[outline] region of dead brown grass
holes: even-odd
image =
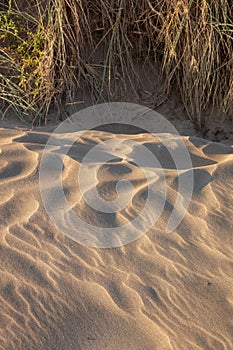
[[[133,87],[140,78],[137,73],[136,65],[150,62],[159,70],[163,79],[163,96],[168,96],[174,86],[178,89],[188,115],[198,128],[202,128],[205,122],[204,113],[210,107],[224,118],[232,117],[233,97],[233,11],[230,1],[184,0],[177,1],[173,0],[102,0],[98,1],[82,0],[62,0],[36,1],[28,7],[26,1],[23,3],[16,0],[12,2],[9,18],[17,16],[24,19],[25,26],[38,36],[38,27],[41,41],[38,52],[25,44],[25,51],[21,50],[21,55],[11,51],[12,38],[17,39],[16,34],[1,24],[0,31],[5,36],[0,51],[1,59],[0,70],[1,98],[5,101],[3,110],[10,104],[20,113],[22,112],[36,122],[43,120],[51,107],[55,106],[61,110],[65,103],[73,102],[78,91],[84,84],[89,87],[95,102],[114,100],[115,85],[126,91],[129,84]],[[0,5],[2,16],[9,11],[9,1],[0,1]],[[24,43],[29,40],[23,29],[18,28],[17,35]],[[19,81],[25,73],[27,83]],[[28,64],[29,59],[36,61],[36,65]]]

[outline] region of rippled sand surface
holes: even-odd
[[[9,350],[154,350],[233,350],[233,344],[233,148],[219,143],[214,143],[194,137],[183,138],[191,157],[194,177],[194,189],[191,202],[185,217],[173,232],[167,233],[164,228],[171,213],[177,191],[177,175],[172,160],[157,139],[148,134],[123,135],[127,138],[147,147],[161,162],[167,181],[167,196],[163,213],[147,234],[126,246],[104,249],[89,247],[78,243],[63,234],[49,218],[42,203],[39,187],[39,165],[42,153],[49,136],[49,132],[0,129],[0,227],[1,273],[0,296],[1,301],[0,324],[0,349]],[[142,169],[134,164],[133,159],[136,150],[124,141],[119,141],[119,147],[113,153],[117,160],[101,167],[94,183],[87,183],[86,191],[91,193],[91,187],[95,186],[105,200],[114,200],[117,196],[116,185],[119,180],[125,179],[131,182],[134,190],[129,197],[128,206],[122,212],[109,214],[97,212],[84,201],[77,185],[77,174],[84,155],[93,147],[104,141],[122,137],[101,131],[88,131],[70,150],[64,159],[63,182],[65,195],[76,214],[84,221],[100,227],[114,227],[127,224],[140,213],[145,202],[146,184]],[[53,152],[62,152],[57,142]],[[145,160],[144,167],[149,169],[152,165]],[[152,206],[148,211],[148,218],[154,209]],[[125,158],[128,151],[130,162]]]

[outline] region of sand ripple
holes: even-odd
[[[191,156],[194,174],[194,189],[190,206],[182,222],[172,233],[165,233],[164,228],[173,208],[177,191],[178,177],[189,176],[190,168],[177,173],[173,161],[161,143],[148,134],[128,135],[128,140],[135,140],[149,149],[160,161],[164,169],[167,182],[167,197],[163,213],[158,221],[145,236],[126,246],[109,249],[97,249],[78,244],[61,233],[50,220],[43,207],[39,191],[38,168],[41,155],[49,136],[46,132],[31,132],[0,129],[0,180],[1,276],[0,295],[1,303],[0,326],[0,350],[86,350],[90,349],[165,350],[229,350],[233,349],[233,255],[232,251],[233,213],[233,147],[194,138],[183,138]],[[77,215],[86,221],[100,227],[115,227],[129,223],[142,211],[147,195],[147,184],[143,172],[133,161],[137,151],[136,147],[130,148],[124,141],[114,150],[115,159],[100,169],[94,183],[87,178],[85,192],[87,196],[95,186],[104,200],[111,201],[118,197],[117,182],[123,178],[131,182],[133,191],[124,193],[130,203],[120,212],[108,214],[95,211],[83,198],[78,187],[77,176],[83,156],[94,146],[104,140],[115,139],[116,135],[93,130],[72,146],[64,161],[63,182],[66,198]],[[54,151],[61,155],[66,149],[59,147],[59,134],[54,141]],[[144,167],[151,168],[150,159],[145,159]],[[56,182],[50,190],[56,190]],[[151,174],[150,182],[156,181]],[[105,149],[106,154],[114,151]]]

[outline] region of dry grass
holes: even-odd
[[[137,65],[152,62],[163,78],[163,96],[169,96],[172,87],[178,88],[188,115],[198,128],[204,127],[204,111],[212,107],[223,118],[232,117],[233,98],[233,10],[228,0],[179,0],[101,0],[97,1],[83,0],[66,0],[30,1],[30,6],[17,0],[10,2],[0,0],[1,21],[0,34],[1,41],[0,56],[0,84],[3,116],[9,105],[15,109],[18,114],[37,123],[43,120],[51,107],[54,106],[61,110],[66,103],[73,103],[78,90],[89,87],[95,103],[114,99],[116,87],[126,91],[130,83],[132,90],[140,78],[137,74]]]

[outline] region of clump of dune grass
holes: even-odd
[[[114,100],[116,89],[121,89],[123,98],[129,87],[137,93],[136,86],[143,86],[137,67],[150,63],[159,71],[163,82],[160,98],[168,97],[174,87],[179,92],[189,117],[199,129],[205,125],[204,112],[211,108],[224,118],[231,116],[233,104],[232,94],[233,88],[233,15],[230,1],[224,0],[203,1],[195,0],[136,0],[75,0],[21,1],[17,0],[5,1],[0,0],[0,80],[2,113],[5,114],[8,108],[14,108],[18,115],[36,123],[42,122],[51,108],[57,108],[63,114],[64,105],[74,102],[79,90],[89,89],[94,103]]]
[[[162,60],[166,79],[165,87],[168,92],[171,85],[174,80],[178,86],[187,112],[191,120],[200,128],[204,125],[203,112],[210,106],[225,115],[232,113],[233,101],[233,20],[233,9],[230,1],[223,0],[217,1],[190,1],[170,1],[169,6],[164,13],[166,13],[161,29],[160,29],[158,42],[162,44],[164,48],[164,52]]]

